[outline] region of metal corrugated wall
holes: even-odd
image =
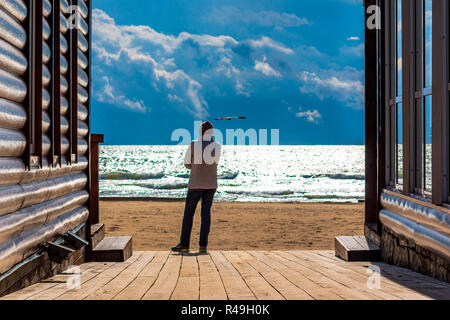
[[[65,0],[60,0],[60,49],[61,97],[60,101],[61,153],[60,161],[55,162],[50,153],[52,134],[52,116],[55,103],[51,103],[52,65],[51,20],[52,6],[49,0],[43,0],[43,35],[42,60],[43,64],[42,79],[43,88],[42,101],[42,167],[28,169],[26,157],[28,109],[26,105],[27,95],[27,72],[29,65],[26,49],[28,39],[27,24],[29,13],[28,2],[23,0],[0,0],[0,275],[38,250],[45,242],[53,240],[61,234],[73,229],[86,221],[89,214],[87,206],[88,195],[88,158],[88,117],[89,67],[88,56],[89,44],[87,39],[89,28],[87,21],[89,11],[85,0],[79,0],[78,4],[82,19],[78,33],[78,85],[77,127],[78,145],[78,160],[72,162],[67,152],[70,147],[70,106],[68,94],[69,86],[68,72],[70,67],[68,33],[69,3]]]

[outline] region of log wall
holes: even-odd
[[[71,42],[69,23],[71,12],[68,0],[59,0],[59,50],[55,50],[53,37],[52,18],[55,0],[0,0],[0,278],[21,263],[38,252],[46,242],[58,239],[60,235],[80,227],[88,220],[89,178],[89,81],[89,55],[90,45],[89,24],[90,4],[84,0],[69,2],[77,5],[81,17],[77,36],[76,49]],[[29,109],[30,89],[28,76],[29,69],[33,67],[29,60],[29,43],[33,41],[29,34],[30,5],[33,1],[41,1],[43,6],[42,28],[42,143],[40,164],[36,166],[29,166],[27,151],[29,147],[28,132],[31,119]],[[76,68],[76,97],[70,95],[70,70]],[[56,64],[60,75],[58,91],[54,89],[54,68]],[[57,64],[53,53],[59,51]],[[70,53],[71,49],[78,54],[74,57]],[[58,130],[61,137],[56,138]],[[39,276],[47,273],[38,272]]]
[[[380,219],[383,226],[380,246],[383,260],[388,263],[411,269],[417,272],[435,277],[440,280],[450,282],[450,210],[443,207],[433,205],[414,198],[405,196],[391,191],[384,191],[381,197],[381,204]]]
[[[0,297],[4,296],[29,286],[39,281],[53,276],[68,269],[68,267],[73,266],[80,265],[86,262],[86,248],[83,248],[75,252],[61,261],[53,261],[47,252],[40,250],[20,263],[6,273],[0,276]],[[86,226],[82,225],[73,231],[79,236],[86,234]]]
[[[381,252],[383,260],[387,263],[410,269],[421,274],[429,275],[442,281],[450,282],[450,261],[442,256],[435,253],[418,245],[410,238],[401,235],[386,227],[383,227],[381,242]]]

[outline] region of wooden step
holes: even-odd
[[[91,225],[91,236],[92,248],[95,248],[105,237],[105,225],[101,223],[97,224]]]
[[[336,256],[341,258],[346,261],[381,261],[381,254],[380,247],[370,239],[364,236],[339,236],[335,238],[335,252]]]
[[[102,240],[91,252],[89,261],[100,262],[123,262],[132,256],[132,238],[128,236],[122,236],[120,237],[107,237]]]

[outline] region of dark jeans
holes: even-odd
[[[202,247],[207,247],[208,243],[208,238],[210,230],[211,220],[211,215],[210,211],[213,201],[216,190],[189,190],[187,195],[181,235],[180,242],[181,245],[188,248],[190,247],[190,240],[193,222],[194,215],[199,201],[202,200],[201,211],[201,223],[200,240],[199,245]]]

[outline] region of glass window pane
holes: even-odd
[[[424,70],[425,76],[424,74],[425,80],[424,78],[425,83],[424,87],[427,88],[432,86],[432,0],[425,0],[424,9]]]
[[[414,151],[415,163],[414,168],[415,176],[414,180],[415,182],[414,186],[416,189],[423,190],[423,179],[424,175],[423,170],[424,166],[423,157],[423,144],[424,146],[423,139],[423,113],[422,98],[418,98],[420,99],[416,99],[415,105],[415,109],[414,136],[414,145],[415,149]]]
[[[425,97],[424,122],[424,139],[425,143],[424,147],[425,173],[425,189],[429,191],[433,190],[432,189],[432,96]]]
[[[402,0],[397,0],[397,19],[396,23],[397,37],[397,41],[396,48],[397,46],[396,54],[397,64],[396,62],[397,84],[397,89],[396,96],[398,97],[402,96]]]
[[[397,142],[396,129],[397,124],[396,121],[396,105],[392,105],[389,109],[389,115],[390,119],[389,123],[390,137],[389,145],[390,163],[390,180],[391,186],[395,186],[397,182],[397,172],[396,166],[397,168],[397,163],[396,156],[397,158],[396,147],[396,140]]]
[[[396,164],[397,172],[397,184],[403,185],[403,111],[402,104],[398,104],[397,107],[397,112],[396,116],[397,122],[397,132],[396,137],[397,135],[397,140],[396,144],[397,146],[396,151],[397,155],[396,158],[397,166]]]

